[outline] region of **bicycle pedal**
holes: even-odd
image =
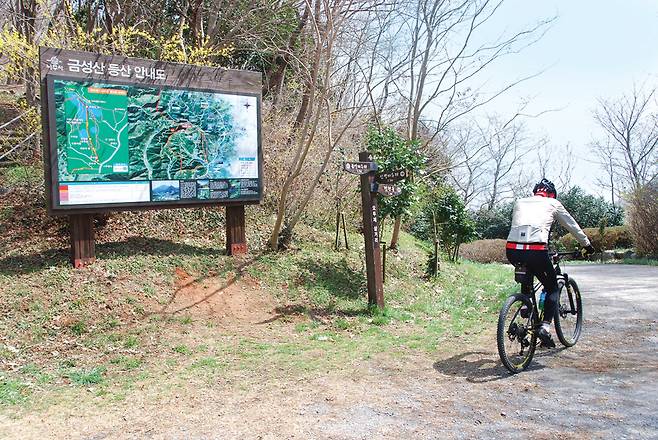
[[[539,347],[546,348],[554,348],[557,346],[556,345],[551,336],[548,332],[542,329],[540,329],[538,333],[538,336],[541,342]]]

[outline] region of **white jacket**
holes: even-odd
[[[507,240],[511,242],[522,243],[548,243],[550,230],[555,219],[570,232],[582,246],[589,246],[590,242],[588,238],[573,218],[558,200],[551,198],[539,196],[532,196],[517,200],[514,207],[512,219],[512,225]]]

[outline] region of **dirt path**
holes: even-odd
[[[499,366],[493,333],[481,347],[454,347],[436,358],[418,354],[400,359],[380,357],[358,366],[348,373],[328,371],[302,380],[285,379],[285,375],[246,377],[237,388],[234,383],[197,384],[189,389],[141,400],[135,398],[108,408],[72,408],[67,414],[59,412],[29,415],[19,420],[9,421],[8,428],[15,438],[156,439],[392,439],[497,438],[578,439],[605,438],[654,439],[658,437],[658,267],[608,265],[567,267],[567,271],[579,282],[585,301],[585,330],[578,345],[570,350],[539,351],[530,371],[511,377]]]

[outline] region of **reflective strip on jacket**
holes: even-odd
[[[553,223],[556,220],[571,233],[582,246],[589,246],[590,242],[588,238],[577,223],[564,207],[558,200],[551,198],[539,196],[533,196],[525,198],[519,199],[515,202],[512,219],[512,225],[507,239],[509,242],[522,243],[548,243],[550,230]]]

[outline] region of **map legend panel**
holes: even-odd
[[[91,183],[77,182],[71,182],[59,185],[59,194],[60,204],[65,205],[83,205],[97,203],[125,203],[148,202],[151,200],[150,195],[150,186],[148,182],[95,182]]]

